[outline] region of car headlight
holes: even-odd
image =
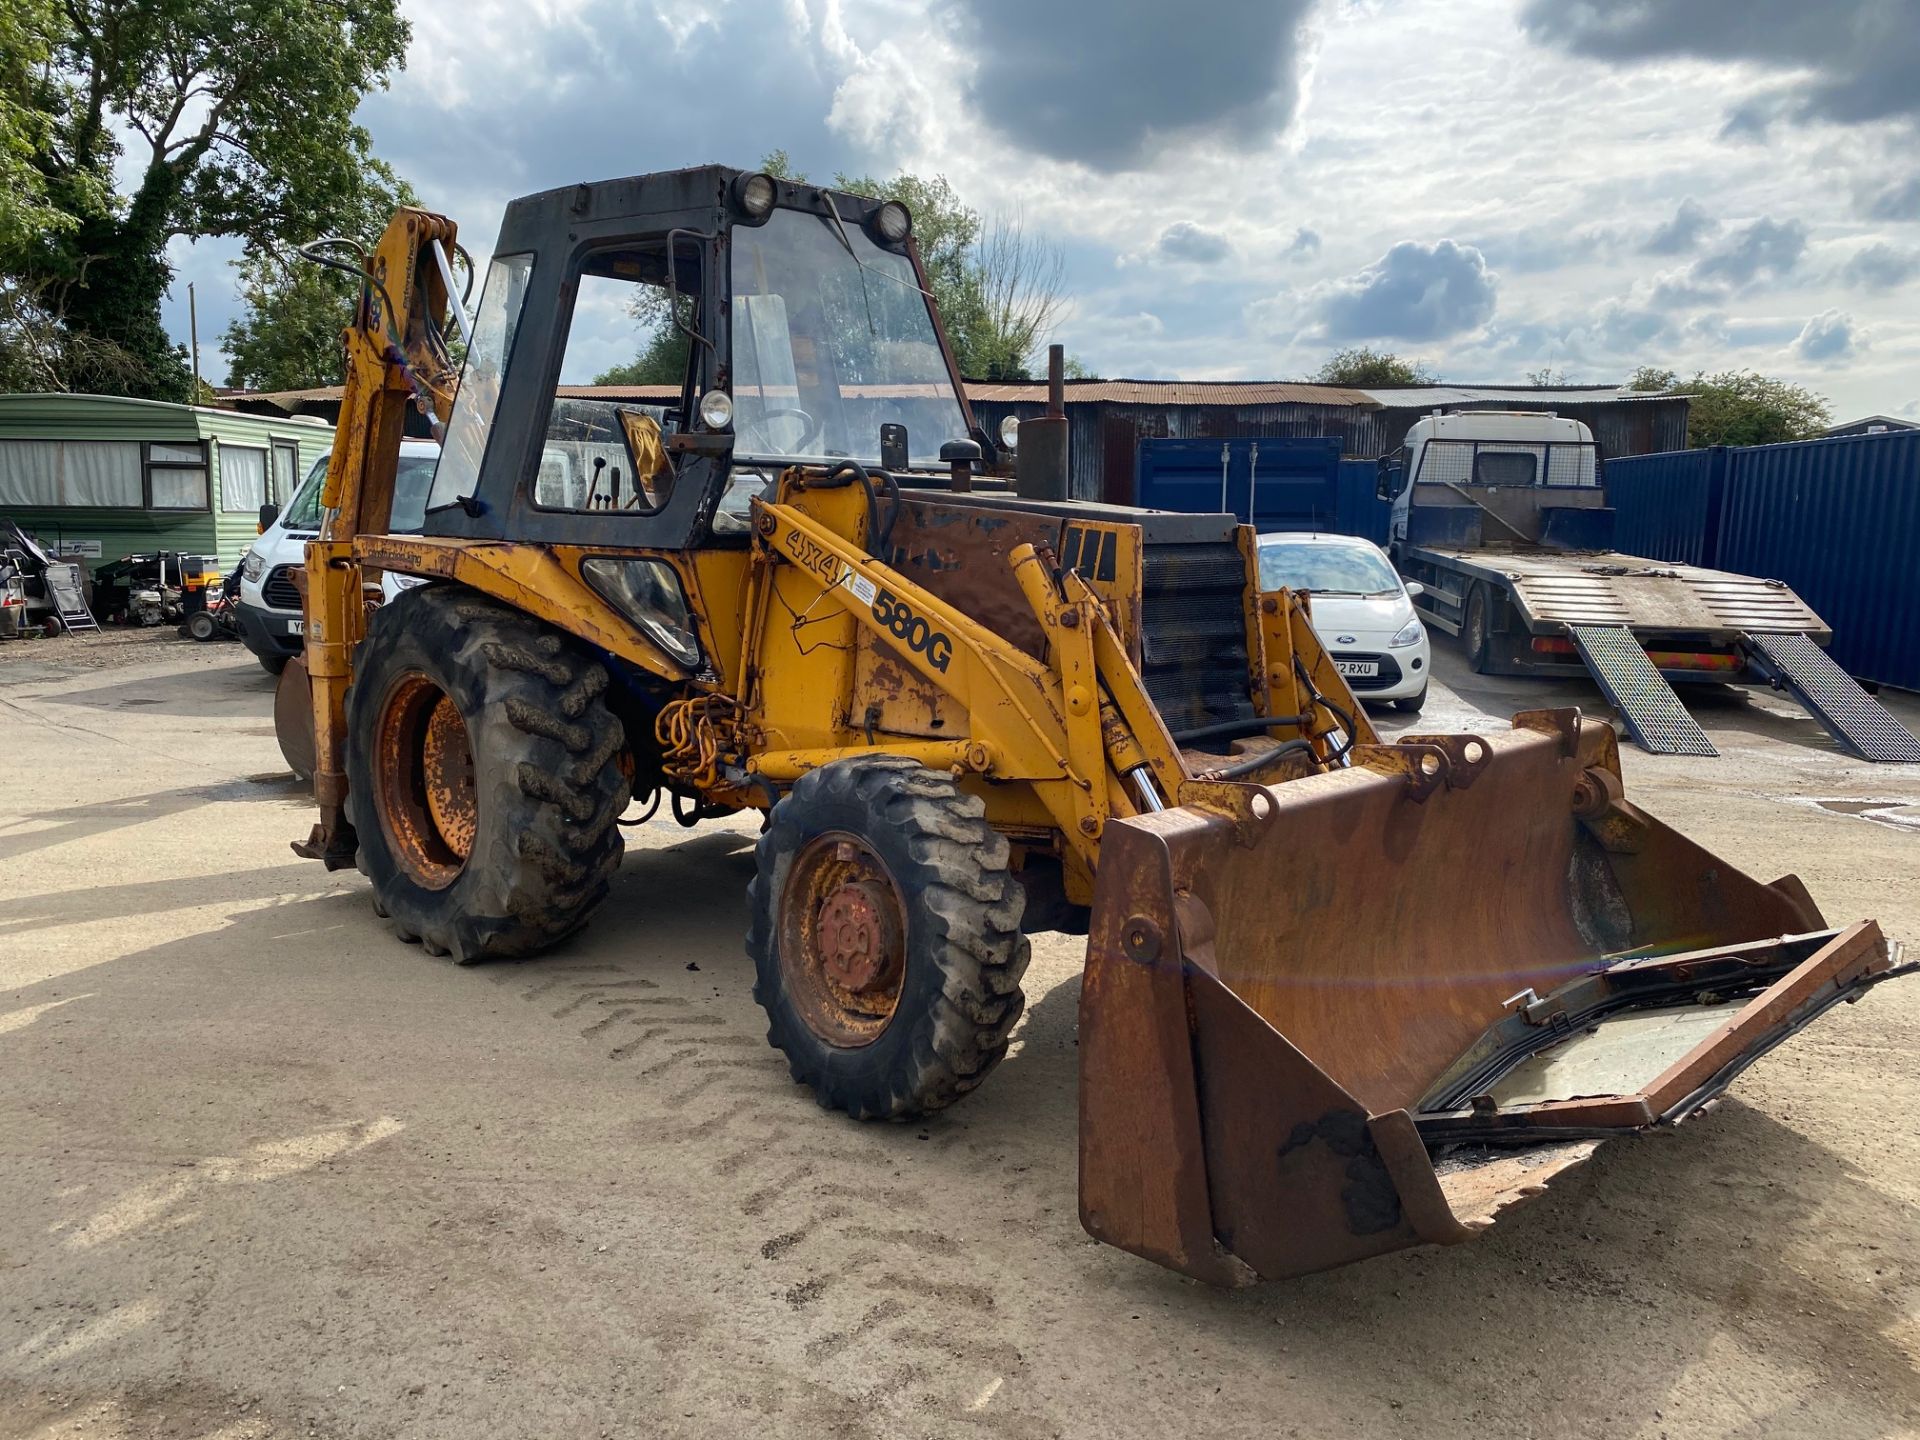
[[[1394,635],[1389,642],[1391,648],[1403,648],[1417,644],[1424,635],[1423,623],[1416,617],[1411,620]]]
[[[242,565],[242,573],[245,580],[256,583],[260,581],[265,569],[264,559],[256,552],[250,549],[245,555]]]

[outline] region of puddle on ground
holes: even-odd
[[[1829,813],[1858,818],[1904,831],[1920,833],[1920,799],[1905,798],[1862,799],[1858,798],[1802,798],[1791,802],[1818,808]]]

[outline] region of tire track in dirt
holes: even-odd
[[[972,1144],[963,1129],[886,1126],[859,1127],[802,1102],[787,1078],[786,1061],[765,1042],[763,1013],[744,996],[715,995],[710,975],[696,981],[674,969],[642,977],[623,964],[579,962],[496,972],[489,977],[631,1070],[646,1145],[674,1147],[708,1175],[741,1218],[741,1233],[769,1270],[770,1287],[797,1321],[791,1340],[818,1380],[858,1404],[1014,1437],[1055,1435],[1059,1425],[1015,1395],[1029,1368],[1017,1347],[995,1338],[997,1299],[968,1262],[972,1247],[990,1245],[987,1235],[959,1238],[914,1222],[935,1218],[927,1190],[900,1179],[915,1161],[937,1159],[943,1175],[961,1169],[970,1188],[1009,1178],[1005,1168],[984,1169],[966,1156]],[[1015,1186],[993,1185],[993,1213],[1004,1213]],[[963,1227],[971,1217],[964,1204],[947,1207]]]

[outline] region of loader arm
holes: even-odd
[[[351,867],[356,844],[343,810],[347,789],[345,700],[354,648],[366,634],[362,568],[353,543],[362,534],[383,534],[390,524],[398,460],[408,404],[426,410],[438,434],[448,418],[458,377],[444,340],[450,303],[441,262],[455,248],[456,226],[447,218],[405,206],[397,211],[371,254],[356,267],[309,252],[310,257],[357,271],[363,283],[351,322],[343,334],[347,368],[340,415],[322,496],[322,533],[305,550],[305,663],[311,690],[315,752],[313,787],[321,816],[308,840],[293,847],[300,855],[323,860],[329,869]]]
[[[1235,778],[1276,780],[1336,767],[1356,745],[1370,746],[1377,738],[1311,632],[1300,599],[1283,593],[1257,598],[1259,655],[1273,679],[1258,692],[1272,721],[1242,735],[1262,748],[1209,768],[1190,759],[1162,721],[1099,593],[1080,575],[1029,543],[1018,545],[1007,557],[1046,643],[1043,662],[866,552],[840,532],[848,525],[808,511],[822,502],[803,479],[789,479],[778,501],[757,503],[754,526],[765,547],[807,577],[818,590],[805,612],[827,603],[888,644],[919,676],[953,697],[968,715],[967,738],[906,744],[888,739],[885,750],[992,780],[1026,782],[1089,875],[1094,872],[1108,821],[1188,803],[1238,821],[1255,787],[1214,778],[1230,768]],[[870,750],[870,746],[768,747],[746,760],[747,772],[783,787],[808,771]]]

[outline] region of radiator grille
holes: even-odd
[[[1176,732],[1255,715],[1250,693],[1242,592],[1248,576],[1238,546],[1228,543],[1146,545],[1143,557],[1142,602],[1143,682],[1168,728]]]
[[[274,609],[298,612],[302,609],[299,593],[292,578],[292,566],[282,565],[272,570],[262,585],[262,599],[267,606]]]

